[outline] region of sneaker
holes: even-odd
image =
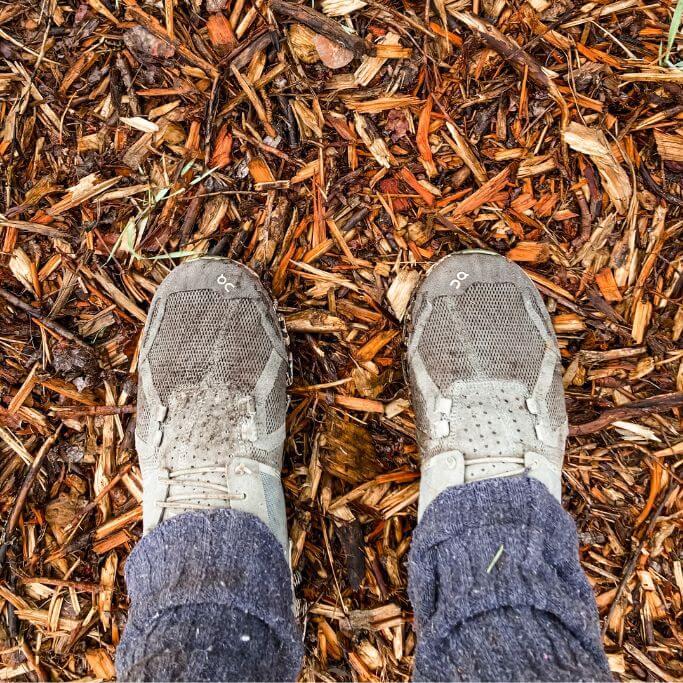
[[[139,360],[138,409],[136,441],[143,481],[143,526],[146,534],[162,521],[189,510],[235,509],[256,515],[270,528],[287,553],[288,543],[285,507],[281,476],[289,371],[288,353],[273,301],[255,275],[245,266],[225,259],[203,258],[177,266],[157,288],[144,331]]]
[[[413,398],[417,436],[422,458],[422,473],[418,517],[441,491],[450,487],[491,478],[526,474],[541,481],[559,501],[561,494],[561,470],[568,427],[565,407],[558,345],[547,310],[535,286],[520,267],[491,252],[471,251],[451,254],[433,266],[417,290],[410,310],[407,334],[407,370]]]

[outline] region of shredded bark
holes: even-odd
[[[290,331],[294,368],[284,472],[297,596],[305,621],[304,680],[410,680],[416,641],[406,589],[406,559],[416,518],[420,471],[413,408],[402,370],[402,326],[412,293],[429,265],[456,249],[481,248],[500,252],[526,269],[545,299],[560,343],[571,431],[564,468],[564,505],[577,521],[582,563],[595,590],[610,666],[618,680],[682,679],[680,615],[683,609],[682,518],[683,272],[681,70],[661,64],[676,3],[474,2],[424,3],[366,0],[286,0],[18,1],[0,5],[0,520],[4,529],[0,557],[0,678],[22,680],[110,680],[128,606],[122,567],[141,534],[141,478],[134,447],[138,345],[153,292],[172,267],[197,253],[229,256],[253,267],[273,292]],[[680,61],[681,33],[674,39],[668,62]]]

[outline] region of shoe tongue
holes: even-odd
[[[501,458],[494,457],[478,459],[465,459],[464,476],[465,483],[469,483],[488,479],[523,474],[525,470],[525,458],[522,456],[513,458]]]
[[[256,412],[253,399],[224,388],[201,387],[189,392],[175,392],[169,397],[167,415],[163,423],[163,437],[159,451],[159,466],[172,470],[227,464],[234,457],[252,457],[254,450]]]
[[[516,382],[463,382],[453,390],[449,416],[449,433],[439,444],[439,450],[454,449],[463,453],[466,462],[486,458],[493,460],[502,458],[523,457],[526,450],[535,450],[537,439],[535,427],[535,416],[529,411],[526,400],[527,393],[523,385]]]

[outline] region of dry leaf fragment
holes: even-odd
[[[123,39],[126,46],[135,56],[141,62],[159,61],[172,58],[175,53],[175,48],[169,43],[157,37],[143,27],[138,25],[126,31],[123,35]]]
[[[594,162],[598,169],[606,190],[618,213],[623,215],[627,212],[632,194],[632,189],[628,175],[615,158],[603,132],[572,121],[567,127],[563,134],[565,143],[572,149],[587,155]]]
[[[321,60],[328,68],[337,69],[345,67],[353,60],[354,56],[353,52],[349,50],[342,45],[319,34],[315,34],[313,38],[313,43]]]
[[[219,168],[225,166],[230,162],[231,158],[233,140],[233,136],[225,124],[218,130],[210,163],[211,168]]]
[[[206,0],[206,8],[208,12],[219,12],[227,7],[227,0]]]

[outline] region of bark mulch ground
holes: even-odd
[[[284,480],[287,494],[298,598],[304,615],[307,680],[405,680],[410,674],[415,641],[406,589],[405,560],[415,522],[419,469],[410,399],[402,372],[402,319],[420,273],[452,250],[485,246],[523,265],[545,297],[560,341],[572,435],[567,446],[564,503],[579,525],[582,562],[595,589],[612,670],[621,679],[669,680],[683,677],[682,521],[683,289],[683,72],[674,66],[681,48],[672,1],[435,0],[431,3],[325,0],[297,4],[283,0],[0,0],[0,515],[5,530],[0,549],[0,680],[70,680],[114,677],[114,651],[126,621],[127,599],[121,570],[141,531],[141,480],[133,444],[138,344],[150,298],[169,268],[192,254],[210,252],[241,260],[257,271],[275,294],[293,340],[294,369]]]

